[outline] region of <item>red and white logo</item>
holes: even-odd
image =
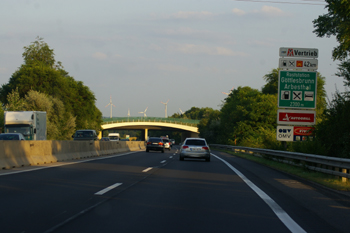
[[[277,122],[278,124],[291,125],[315,125],[316,115],[315,111],[289,110],[283,110],[279,109],[278,111]]]
[[[315,128],[313,127],[304,127],[294,126],[294,135],[299,136],[309,136],[314,134],[314,132]]]
[[[294,50],[290,48],[289,47],[287,54],[287,56],[293,56],[294,58]]]

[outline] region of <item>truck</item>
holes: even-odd
[[[46,140],[47,136],[47,116],[46,112],[40,111],[4,111],[4,133],[22,133],[26,140]]]

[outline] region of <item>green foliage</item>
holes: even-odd
[[[63,103],[59,99],[48,96],[48,95],[31,90],[22,100],[24,106],[23,111],[45,111],[47,114],[47,140],[71,140],[71,136],[75,130],[75,119],[70,113],[65,110]]]
[[[267,83],[263,86],[262,91],[263,94],[272,94],[274,95],[278,93],[278,83],[279,69],[273,69],[270,73],[265,75],[263,78]]]
[[[327,151],[328,151],[326,146],[327,145],[323,144],[318,138],[312,141],[293,142],[288,145],[289,151],[299,152],[308,154],[323,155],[327,155]]]
[[[74,78],[69,76],[60,62],[55,63],[54,54],[53,50],[40,38],[36,38],[38,39],[29,46],[25,47],[23,55],[24,61],[20,68],[13,73],[8,83],[1,86],[0,91],[0,101],[4,103],[6,108],[20,110],[22,109],[16,99],[24,99],[31,90],[39,92],[50,97],[54,107],[58,108],[61,105],[58,100],[62,102],[64,107],[63,115],[60,115],[56,123],[61,122],[61,118],[65,116],[67,122],[67,126],[76,128],[70,129],[65,129],[66,133],[62,134],[52,128],[52,132],[57,132],[50,135],[57,135],[57,139],[68,138],[64,135],[73,130],[78,129],[94,129],[100,132],[102,120],[102,114],[95,105],[95,97],[91,90],[80,81],[75,81]],[[11,96],[11,98],[6,98],[17,88],[19,96]],[[73,125],[73,119],[75,119],[75,123]]]
[[[316,138],[318,142],[326,148],[325,150],[328,156],[345,157],[350,159],[350,123],[349,119],[350,113],[350,99],[345,95],[343,95],[337,92],[334,96],[333,100],[329,107],[324,114],[324,119],[321,123],[317,125],[316,132]]]
[[[343,77],[345,79],[344,84],[346,86],[350,87],[350,61],[348,58],[345,62],[344,60],[339,66],[338,69],[339,71],[335,74],[339,77]]]
[[[8,102],[5,106],[5,110],[8,111],[22,111],[25,109],[25,105],[24,101],[19,95],[18,91],[18,87],[15,88],[17,89],[13,89],[12,92],[7,95],[7,98]]]
[[[206,108],[206,112],[205,116],[207,117],[201,119],[200,123],[198,124],[198,128],[200,133],[199,137],[206,138],[207,143],[219,143],[223,139],[219,136],[221,136],[220,117],[220,111]]]
[[[325,37],[336,36],[336,40],[339,42],[339,46],[335,47],[333,51],[333,60],[342,60],[349,56],[350,48],[350,13],[350,1],[344,0],[326,0],[327,4],[325,8],[328,9],[328,13],[320,16],[316,19],[313,22],[315,30],[313,32],[319,37]]]
[[[249,87],[239,87],[233,91],[230,96],[226,100],[221,110],[221,127],[223,136],[226,141],[224,142],[232,144],[236,139],[239,145],[243,144],[252,146],[261,145],[263,141],[267,140],[270,131],[275,131],[276,127],[277,98],[276,95],[264,94],[257,90]]]

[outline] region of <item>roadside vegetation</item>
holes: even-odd
[[[219,150],[226,153],[253,161],[272,168],[304,179],[338,191],[350,191],[349,182],[343,182],[338,178],[332,175],[328,175],[323,173],[307,170],[306,168],[293,166],[276,161],[273,160],[255,156],[251,154],[238,152],[234,152],[229,150]]]
[[[3,111],[47,111],[47,138],[50,140],[70,140],[76,129],[91,129],[100,130],[102,119],[102,114],[95,105],[95,97],[91,90],[80,81],[76,81],[63,67],[61,62],[56,62],[54,56],[54,50],[49,47],[42,38],[38,38],[28,46],[25,47],[22,55],[24,62],[11,76],[8,83],[1,86],[0,91],[0,99],[2,108],[0,108],[0,127],[3,128],[4,116]]]

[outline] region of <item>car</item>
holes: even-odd
[[[180,148],[180,152],[179,157],[180,161],[183,161],[185,157],[186,158],[194,158],[205,159],[208,163],[210,160],[210,149],[205,139],[203,138],[186,138]]]
[[[22,133],[4,133],[0,134],[0,140],[25,140],[25,139]]]
[[[165,149],[171,150],[171,145],[170,140],[166,138],[162,138],[162,141],[163,139]]]
[[[108,137],[102,137],[100,141],[110,141],[110,138]]]
[[[164,153],[165,149],[164,143],[162,138],[154,137],[150,137],[147,142],[146,148],[146,152],[149,152],[151,150],[158,151],[162,151],[160,152]]]
[[[81,141],[92,140],[97,140],[97,134],[95,130],[87,129],[83,130],[77,130],[73,136],[72,135],[73,140]]]
[[[171,146],[175,145],[175,140],[174,139],[170,139],[171,145]]]

